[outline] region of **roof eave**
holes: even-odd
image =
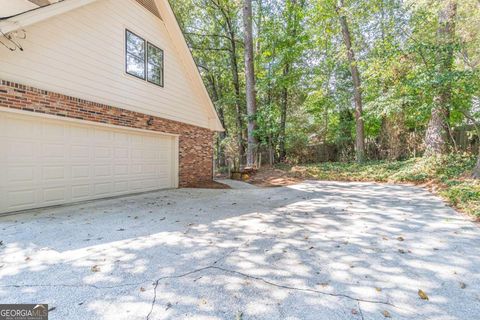
[[[31,25],[48,19],[55,16],[60,15],[67,12],[72,10],[83,6],[99,0],[70,0],[68,1],[63,1],[50,5],[25,12],[6,19],[0,20],[0,31],[5,34],[27,27]]]

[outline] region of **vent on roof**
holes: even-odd
[[[152,13],[159,18],[162,19],[159,12],[154,0],[136,0],[136,1]]]

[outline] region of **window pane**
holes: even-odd
[[[147,63],[148,68],[147,77],[148,81],[158,85],[162,86],[164,85],[163,72],[163,62],[164,56],[163,52],[164,51],[149,43],[147,45]]]
[[[138,58],[142,58],[144,57],[145,47],[145,42],[143,39],[128,31],[127,32],[127,52],[138,57]]]
[[[144,79],[145,77],[145,65],[143,60],[136,57],[128,53],[127,54],[127,73]]]
[[[127,30],[126,33],[126,72],[132,75],[145,79],[145,40],[139,37],[132,33]]]
[[[163,86],[163,71],[161,66],[157,66],[152,64],[148,64],[148,81],[154,83],[158,85]]]
[[[158,65],[162,65],[163,55],[163,51],[160,49],[154,46],[149,43],[148,46],[148,62],[152,64]]]

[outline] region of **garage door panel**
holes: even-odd
[[[92,134],[92,130],[87,127],[74,124],[70,126],[70,138],[72,143],[79,143],[88,142],[92,140],[93,138]]]
[[[78,185],[72,186],[71,190],[72,200],[74,201],[78,201],[85,200],[89,199],[91,194],[92,194],[91,185],[89,184],[84,184],[82,185]]]
[[[112,158],[112,147],[110,146],[96,146],[94,149],[94,156],[96,160],[105,160],[110,161]]]
[[[65,171],[69,170],[64,166],[43,166],[42,169],[42,179],[44,183],[55,182],[61,182],[67,178],[67,172]]]
[[[8,207],[12,209],[21,209],[30,207],[36,205],[36,190],[29,189],[25,190],[11,190],[6,192],[6,202]]]
[[[114,142],[115,146],[128,146],[129,144],[129,135],[125,133],[121,133],[117,132],[114,136]]]
[[[114,149],[114,153],[116,160],[120,160],[123,159],[128,161],[129,157],[129,149],[126,147],[117,147]]]
[[[6,136],[12,138],[25,138],[30,139],[31,137],[36,135],[36,127],[32,125],[30,121],[26,119],[13,118],[5,119]]]
[[[85,179],[90,179],[91,176],[90,171],[90,166],[88,165],[72,165],[72,167],[71,176],[72,180]]]
[[[114,170],[114,174],[116,177],[119,176],[128,176],[129,174],[129,168],[128,164],[122,164],[118,165],[115,165]]]
[[[0,213],[52,205],[166,188],[176,187],[176,168],[175,157],[177,138],[155,133],[146,133],[116,128],[109,128],[88,124],[71,123],[63,120],[57,120],[0,112],[0,147],[7,152],[0,152]]]
[[[114,185],[114,191],[117,193],[121,193],[128,192],[129,188],[129,181],[116,181]]]
[[[41,155],[43,159],[47,161],[62,160],[66,157],[68,150],[65,150],[65,144],[63,143],[44,143],[46,142],[42,143],[42,153]]]
[[[99,178],[110,177],[111,175],[111,165],[96,165],[94,168],[94,173],[95,177]]]
[[[32,165],[28,166],[22,165],[10,165],[10,169],[6,172],[6,183],[11,184],[19,183],[24,184],[22,183],[33,181],[35,177],[35,167]]]
[[[94,186],[94,190],[95,194],[100,196],[102,195],[106,195],[113,194],[114,192],[113,183],[111,182],[105,182],[101,183],[95,183]]]
[[[111,131],[106,129],[101,129],[95,128],[93,132],[95,140],[97,143],[108,142],[112,142],[114,135],[115,134]]]
[[[79,160],[77,161],[84,161],[89,159],[90,157],[90,146],[86,145],[82,145],[74,144],[76,145],[71,145],[70,149],[70,153],[71,159],[73,161]]]
[[[7,160],[13,162],[21,161],[22,162],[33,162],[34,158],[35,142],[29,141],[20,140],[13,138],[9,142],[8,140],[6,149],[7,151]]]
[[[47,124],[42,126],[43,135],[43,139],[46,141],[63,141],[63,140],[65,136],[65,130],[67,130],[66,126],[62,124],[52,123]]]
[[[51,205],[53,202],[56,203],[63,203],[68,200],[67,199],[66,191],[68,190],[62,186],[58,186],[60,187],[44,188],[43,189],[43,201],[46,203]]]

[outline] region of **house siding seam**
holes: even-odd
[[[126,127],[179,135],[179,187],[185,187],[192,186],[199,183],[211,181],[213,176],[213,150],[214,132],[208,129],[132,111],[88,101],[7,81],[0,79],[0,107],[26,111],[95,122]],[[146,123],[151,119],[151,125]]]

